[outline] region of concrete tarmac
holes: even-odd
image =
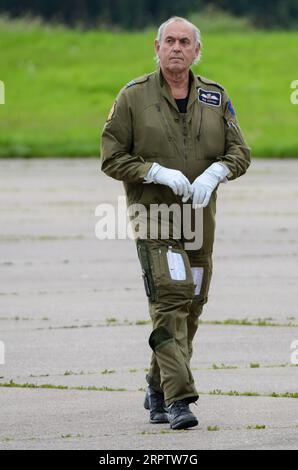
[[[298,449],[298,443],[298,329],[297,287],[298,283],[298,230],[297,181],[298,160],[254,160],[246,175],[219,188],[218,195],[216,239],[214,249],[214,272],[209,296],[195,340],[192,367],[200,397],[196,406],[191,405],[200,425],[187,431],[171,431],[168,425],[149,424],[149,414],[143,407],[146,373],[151,353],[147,338],[152,330],[134,243],[131,239],[98,240],[95,236],[96,206],[105,203],[116,209],[117,198],[124,195],[122,184],[100,173],[100,162],[96,159],[1,159],[0,190],[0,343],[5,349],[5,357],[0,358],[0,449],[198,449]]]

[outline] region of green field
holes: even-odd
[[[5,104],[0,106],[0,157],[31,156],[81,156],[98,155],[101,129],[117,92],[127,81],[155,69],[153,46],[155,31],[132,33],[69,30],[56,26],[43,26],[36,22],[9,22],[0,19],[0,78],[5,84]],[[203,58],[201,63],[194,67],[194,71],[206,77],[216,80],[227,88],[254,156],[298,157],[297,119],[298,107],[290,103],[291,82],[298,79],[297,60],[298,32],[257,32],[253,31],[226,33],[206,32],[206,37],[203,30]]]

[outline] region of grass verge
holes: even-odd
[[[137,33],[113,32],[99,30],[83,31],[66,29],[61,26],[46,26],[37,22],[21,21],[9,21],[2,18],[0,22],[0,40],[2,48],[0,78],[5,83],[5,105],[0,106],[1,133],[0,138],[0,157],[90,156],[99,155],[100,133],[112,104],[119,90],[133,78],[154,70],[153,52],[153,42],[156,32],[152,30]],[[203,23],[202,30],[204,48],[202,62],[193,68],[195,72],[219,82],[228,90],[243,129],[254,155],[265,157],[294,157],[298,156],[297,129],[297,107],[290,102],[291,89],[290,85],[297,77],[296,63],[298,32],[259,32],[241,29],[231,32],[205,32]]]

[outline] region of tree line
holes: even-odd
[[[12,17],[19,17],[27,14],[40,17],[47,21],[62,22],[71,26],[79,24],[86,27],[103,26],[114,26],[128,29],[137,29],[152,25],[157,25],[172,15],[185,16],[194,12],[200,12],[209,5],[237,16],[247,16],[257,27],[278,28],[298,28],[298,0],[238,0],[234,3],[229,0],[108,0],[60,0],[0,0],[0,13],[5,13]]]

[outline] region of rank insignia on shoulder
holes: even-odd
[[[198,92],[198,100],[209,105],[219,107],[221,104],[221,93],[215,91],[205,90],[199,87]]]
[[[136,81],[134,80],[129,81],[126,85],[126,88],[128,88],[135,85],[136,83]]]
[[[228,104],[228,108],[231,114],[234,116],[236,115],[235,111],[232,104],[231,100],[229,98]]]
[[[113,104],[111,109],[106,120],[106,122],[107,122],[111,121],[114,115],[116,105],[117,101],[116,100]]]

